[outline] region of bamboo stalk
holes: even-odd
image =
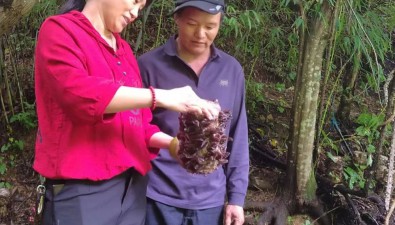
[[[139,49],[142,44],[143,52],[144,50],[144,35],[147,22],[148,17],[151,11],[153,5],[155,1],[156,0],[152,0],[151,4],[148,6],[144,13],[142,21],[142,26],[139,32],[135,46],[134,51],[135,52],[137,52]]]
[[[9,125],[9,121],[5,106],[5,102],[3,96],[2,86],[0,86],[0,100],[5,120],[7,125]],[[0,81],[3,79],[4,59],[3,61],[3,47],[1,39],[1,36],[0,38]],[[2,83],[4,82],[0,82],[1,84]]]
[[[9,53],[10,55],[10,62],[12,66],[14,74],[14,76],[16,80],[17,87],[19,95],[20,107],[21,105],[22,112],[25,112],[24,105],[23,97],[23,93],[20,84],[19,77],[19,73],[16,66],[16,59],[18,58],[13,56],[13,52],[14,50],[16,54],[16,49],[11,46],[15,46],[15,43],[10,43],[10,40],[8,40],[8,45],[10,49]]]
[[[163,16],[164,10],[165,0],[162,0],[161,10],[160,13],[159,22],[158,26],[156,39],[155,43],[155,47],[158,47],[159,46],[160,36],[162,25]]]
[[[3,71],[4,77],[4,81],[6,89],[7,98],[10,111],[11,111],[12,115],[15,115],[14,107],[13,105],[12,96],[9,79],[8,75],[7,70],[5,67]],[[0,41],[2,42],[2,46],[4,47],[5,42],[3,37]],[[3,57],[1,61],[5,62]],[[0,56],[2,57],[4,56]]]
[[[5,107],[5,105],[3,97],[2,88],[0,88],[0,99],[3,113],[6,123],[6,125],[9,125],[9,121],[7,113]]]

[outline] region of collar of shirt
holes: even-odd
[[[171,37],[164,46],[164,50],[167,55],[172,56],[178,56],[176,40],[177,36],[176,34],[175,36]],[[210,60],[214,59],[218,57],[221,57],[220,51],[215,47],[214,43],[210,46],[211,50],[211,55]]]

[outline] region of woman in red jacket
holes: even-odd
[[[36,50],[35,73],[35,82],[39,128],[37,137],[34,169],[46,178],[46,190],[43,225],[137,225],[144,224],[145,210],[146,173],[151,168],[150,161],[157,154],[160,148],[168,148],[172,137],[160,132],[157,127],[150,124],[152,117],[150,109],[165,108],[180,112],[194,110],[205,114],[210,118],[218,112],[194,93],[190,87],[182,87],[170,90],[143,89],[138,67],[129,44],[120,37],[119,33],[130,23],[134,21],[145,4],[145,0],[68,0],[62,8],[60,14],[49,18],[41,25]]]

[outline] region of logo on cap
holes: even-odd
[[[219,11],[223,8],[222,7],[221,5],[217,5],[215,8],[211,8],[208,10],[213,11]]]

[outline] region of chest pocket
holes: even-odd
[[[133,110],[131,110],[123,112],[122,113],[123,126],[123,130],[122,134],[124,143],[127,148],[132,149],[147,149],[145,145],[144,136],[145,131],[144,130],[144,125],[143,123],[141,110],[137,109]],[[143,140],[138,140],[141,139]]]
[[[143,124],[141,110],[139,109],[133,109],[135,110],[130,110],[130,112],[126,113],[128,117],[128,122],[130,126],[137,128],[143,127]]]

